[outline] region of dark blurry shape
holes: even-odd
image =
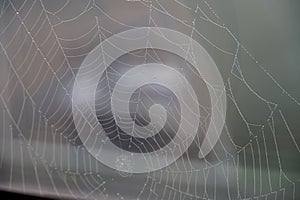
[[[12,200],[16,199],[29,200],[50,200],[53,198],[38,196],[34,196],[26,194],[10,192],[4,191],[0,191],[0,196],[5,198],[6,199]]]

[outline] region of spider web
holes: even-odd
[[[61,198],[122,199],[298,199],[299,177],[298,171],[300,151],[297,133],[297,122],[288,118],[290,114],[284,102],[289,102],[293,108],[290,112],[296,113],[299,109],[300,102],[273,77],[272,73],[253,56],[218,15],[212,5],[213,1],[184,2],[180,1],[120,1],[117,5],[111,2],[81,1],[56,1],[27,0],[23,1],[2,1],[0,11],[0,61],[1,65],[0,82],[1,114],[0,187],[7,190],[45,195]],[[104,166],[89,154],[78,136],[73,120],[71,104],[73,87],[76,75],[81,63],[88,53],[104,40],[115,33],[142,26],[160,26],[179,30],[200,42],[214,59],[225,81],[228,108],[225,127],[219,140],[212,152],[203,159],[199,158],[199,148],[201,137],[197,137],[187,152],[173,164],[160,170],[143,174],[122,173]],[[162,59],[149,45],[149,50],[132,55],[145,61],[150,58],[158,61]],[[115,76],[121,76],[120,72],[113,69],[107,71],[106,79],[110,80]],[[209,122],[210,109],[203,105],[203,111],[208,114],[202,119],[204,124]],[[120,156],[117,165],[130,167],[130,163],[126,163],[126,158]],[[170,98],[170,105],[177,103]]]

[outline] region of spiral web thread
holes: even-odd
[[[71,110],[71,92],[78,64],[93,48],[114,31],[102,25],[108,21],[125,29],[136,28],[132,25],[119,20],[106,11],[105,5],[95,1],[60,1],[59,5],[52,7],[50,1],[1,1],[0,20],[1,104],[1,155],[0,159],[1,188],[29,193],[46,194],[62,197],[111,199],[110,198],[122,199],[126,198],[121,186],[113,187],[118,177],[106,173],[108,169],[104,167],[91,156],[78,140]],[[299,141],[290,125],[297,122],[288,120],[279,99],[265,96],[252,77],[248,76],[249,68],[265,78],[276,94],[283,95],[293,106],[295,112],[299,112],[300,102],[282,86],[272,75],[247,49],[222,21],[211,5],[210,1],[200,1],[188,4],[174,0],[171,4],[194,14],[187,20],[173,16],[170,7],[159,1],[122,1],[122,5],[137,4],[147,12],[148,23],[143,26],[154,26],[158,23],[152,13],[158,13],[190,30],[190,37],[200,37],[213,51],[231,60],[231,63],[226,64],[230,72],[225,80],[228,100],[243,128],[237,133],[225,124],[223,133],[212,156],[197,162],[197,156],[191,156],[188,152],[173,165],[158,171],[148,173],[142,176],[139,191],[132,194],[135,199],[275,199],[296,199],[299,186],[299,175],[290,173],[285,156],[281,153],[283,148],[289,148],[293,153],[296,163],[300,155]],[[256,121],[244,111],[243,102],[238,94],[236,85],[242,87],[259,106],[253,109],[263,113],[263,119]],[[211,28],[230,41],[230,47],[212,39],[200,28],[196,28],[198,24]],[[135,175],[120,174],[124,183]],[[250,60],[251,66],[244,65],[241,58]],[[64,27],[74,31],[68,35],[64,35]],[[234,138],[235,134],[242,134],[243,142]],[[118,160],[128,165],[125,157]],[[89,23],[82,24],[87,18]],[[282,137],[287,143],[281,143]],[[67,11],[74,8],[72,12]]]

